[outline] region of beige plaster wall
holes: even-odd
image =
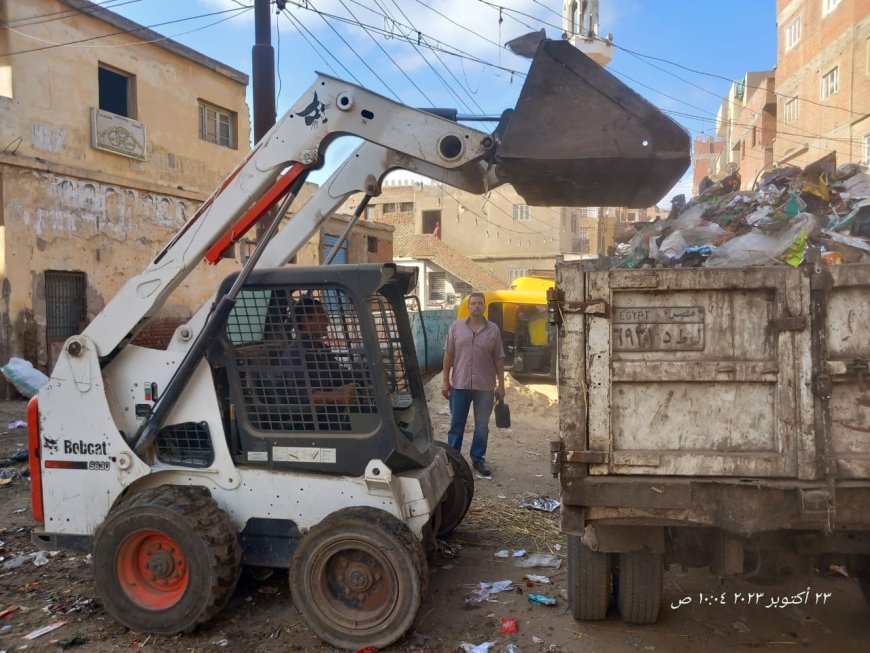
[[[153,44],[134,45],[142,39],[134,34],[114,36],[99,40],[100,45],[121,47],[65,47],[25,52],[49,43],[63,43],[115,32],[119,29],[90,16],[80,15],[63,20],[47,21],[25,25],[16,31],[0,30],[0,52],[22,53],[0,58],[0,64],[11,69],[12,97],[0,97],[0,144],[5,145],[20,139],[13,149],[19,159],[38,158],[60,165],[117,176],[135,187],[137,180],[200,193],[209,193],[249,148],[249,119],[245,99],[245,85]],[[147,160],[143,162],[91,147],[90,109],[99,106],[98,66],[102,64],[135,77],[135,119],[146,125]],[[198,103],[200,99],[237,113],[237,146],[234,150],[198,139]],[[5,3],[8,20],[69,10],[69,6],[50,0]]]

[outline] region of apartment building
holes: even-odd
[[[733,82],[717,114],[717,132],[718,142],[701,142],[702,151],[696,154],[696,162],[699,156],[704,157],[707,163],[707,174],[714,180],[720,179],[736,170],[740,171],[743,188],[750,188],[761,173],[772,166],[774,161],[773,145],[776,135],[777,108],[775,90],[775,72],[771,71],[747,72],[741,80]],[[694,177],[695,189],[703,177],[696,168]]]
[[[777,133],[774,145],[775,162],[803,166],[831,152],[836,152],[838,163],[863,161],[870,164],[870,3],[865,0],[777,0],[778,62],[776,74],[777,112]]]
[[[249,121],[245,98],[247,75],[162,36],[97,5],[83,0],[32,0],[28,2],[0,1],[0,72],[0,277],[4,290],[0,304],[0,361],[14,355],[26,358],[42,369],[50,369],[59,347],[105,305],[130,275],[144,268],[249,149]],[[167,316],[186,317],[208,297],[222,277],[239,266],[235,259],[202,267],[181,285],[164,310]]]

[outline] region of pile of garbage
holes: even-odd
[[[804,263],[811,248],[824,264],[870,262],[870,174],[859,164],[845,164],[838,168],[832,154],[802,169],[794,166],[781,167],[760,180],[755,191],[740,190],[741,180],[738,172],[706,187],[700,195],[687,203],[682,195],[675,197],[669,217],[649,224],[638,224],[639,230],[624,235],[613,256],[600,259],[597,268],[688,267],[735,267],[785,264],[797,267]]]

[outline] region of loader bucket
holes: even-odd
[[[690,164],[690,142],[688,132],[658,109],[566,41],[544,40],[538,48],[515,109],[501,132],[497,158],[499,177],[509,184],[531,205],[560,206],[606,206],[647,207],[656,203],[680,178]]]

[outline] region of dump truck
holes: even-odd
[[[580,261],[557,265],[557,286],[550,296],[550,313],[559,326],[559,440],[552,443],[552,471],[560,477],[563,531],[568,535],[568,596],[572,615],[579,620],[604,619],[612,603],[628,623],[653,623],[659,618],[663,572],[669,564],[708,568],[720,576],[737,575],[758,583],[775,583],[827,564],[844,564],[857,577],[866,597],[870,592],[870,355],[870,266],[863,263],[826,267],[811,249],[806,266],[677,269],[587,270]],[[709,601],[722,599],[711,587]]]

